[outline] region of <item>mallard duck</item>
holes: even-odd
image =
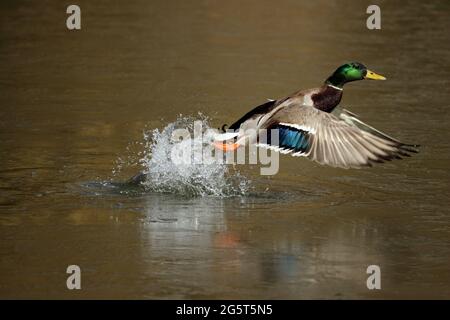
[[[260,147],[271,149],[294,156],[306,157],[321,164],[344,168],[358,168],[394,159],[400,159],[413,153],[417,153],[417,145],[405,144],[366,124],[358,119],[356,115],[345,109],[336,108],[341,101],[344,85],[349,82],[366,79],[377,80],[386,80],[385,77],[369,70],[362,63],[352,62],[340,66],[324,83],[321,87],[298,91],[293,94],[278,100],[270,100],[250,111],[229,127],[232,132],[226,132],[215,137],[214,146],[219,149],[226,151],[234,150],[248,143],[255,143]],[[248,134],[261,129],[267,129],[267,139],[262,139],[256,134]],[[278,129],[278,140],[274,135],[272,129]]]

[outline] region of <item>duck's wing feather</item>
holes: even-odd
[[[270,100],[263,104],[256,107],[247,113],[229,127],[229,129],[233,130],[237,130],[240,128],[241,124],[251,119],[257,119],[264,115],[268,114],[272,111],[284,101],[287,99],[283,99],[281,100]]]
[[[281,109],[272,116],[265,124],[268,134],[265,140],[259,140],[260,146],[297,156],[304,156],[321,164],[345,168],[358,168],[394,159],[400,159],[405,156],[410,156],[410,153],[417,153],[417,146],[405,144],[364,123],[353,114],[344,110],[336,116],[332,114],[323,112],[312,107],[292,104]],[[278,140],[275,136],[278,131]],[[270,129],[278,129],[273,131]]]

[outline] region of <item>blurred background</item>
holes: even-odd
[[[336,298],[450,298],[450,211],[449,186],[450,134],[448,129],[450,42],[448,38],[450,6],[449,1],[377,1],[381,9],[381,30],[366,29],[366,9],[373,1],[270,1],[266,0],[130,1],[76,1],[81,9],[81,31],[68,31],[66,24],[68,2],[2,0],[0,10],[0,298],[240,298],[273,299]],[[180,114],[196,117],[199,112],[209,117],[212,128],[231,122],[268,98],[280,98],[298,89],[319,86],[340,64],[356,60],[388,78],[385,82],[360,81],[346,86],[342,104],[370,124],[403,141],[423,145],[418,156],[362,170],[347,170],[324,167],[303,159],[281,156],[280,172],[274,177],[261,177],[257,166],[239,168],[251,188],[244,195],[195,197],[165,192],[127,192],[108,183],[125,181],[139,170],[144,130],[162,129]],[[82,290],[67,290],[65,269],[72,263],[81,266]],[[381,266],[382,291],[366,289],[366,268],[370,265]]]

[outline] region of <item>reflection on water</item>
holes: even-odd
[[[449,254],[450,224],[449,178],[450,138],[444,124],[448,121],[449,79],[448,3],[440,0],[430,5],[412,1],[407,4],[382,1],[382,31],[370,31],[365,28],[366,4],[359,1],[245,1],[203,1],[194,5],[180,2],[139,0],[127,5],[102,1],[78,1],[83,13],[81,32],[65,31],[65,9],[52,0],[42,4],[1,1],[0,46],[0,256],[0,298],[419,298],[448,298],[450,294]],[[278,98],[299,88],[317,86],[338,65],[347,60],[359,60],[388,77],[389,81],[352,83],[346,88],[343,104],[370,124],[403,140],[423,145],[419,156],[365,170],[345,170],[322,167],[302,159],[280,157],[280,173],[273,177],[261,177],[256,166],[238,168],[254,187],[244,195],[190,197],[167,193],[151,193],[123,182],[142,168],[136,165],[124,166],[114,177],[111,173],[119,157],[139,159],[143,130],[165,127],[180,114],[195,115],[200,111],[212,118],[212,126],[230,123],[248,109],[268,98]],[[78,264],[82,270],[82,290],[76,293],[65,289],[67,265]],[[366,289],[366,268],[373,263],[382,269],[382,291],[374,292]]]

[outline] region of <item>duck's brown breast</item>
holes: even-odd
[[[340,102],[342,97],[342,90],[326,85],[324,85],[319,91],[311,96],[311,98],[314,107],[322,111],[330,113]]]

